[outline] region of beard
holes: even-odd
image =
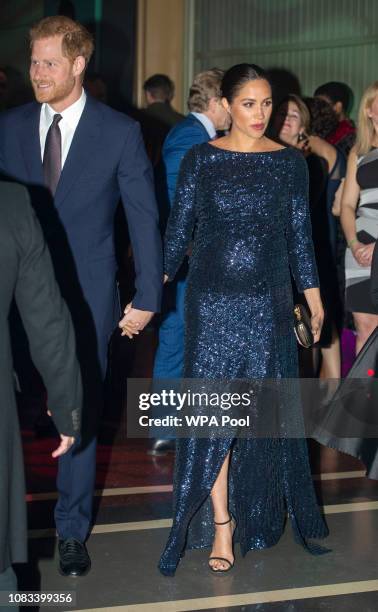
[[[37,81],[32,81],[32,85],[36,100],[41,103],[47,103],[51,105],[61,102],[71,94],[75,86],[75,78],[72,76],[60,83],[55,83],[53,79],[41,79]],[[41,88],[40,85],[46,85],[46,88]]]

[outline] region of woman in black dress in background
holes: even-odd
[[[318,347],[322,357],[319,375],[324,379],[339,379],[341,374],[340,333],[342,321],[342,306],[340,298],[336,260],[336,226],[332,217],[331,208],[335,193],[345,172],[345,163],[342,153],[319,136],[319,105],[330,106],[320,99],[308,99],[308,104],[298,96],[291,95],[281,103],[276,116],[276,131],[281,141],[302,151],[307,163],[309,174],[309,199],[312,228],[312,235],[320,281],[320,288],[322,300],[325,310],[325,319]]]
[[[218,379],[297,378],[297,349],[293,329],[293,305],[290,275],[290,267],[299,291],[303,291],[311,311],[314,340],[319,340],[323,315],[312,243],[307,200],[308,183],[306,163],[298,151],[278,145],[264,135],[272,110],[271,87],[264,72],[256,65],[240,64],[227,71],[222,82],[223,102],[232,119],[231,133],[215,142],[194,146],[182,161],[175,200],[168,223],[165,244],[165,270],[168,280],[173,279],[187,251],[195,230],[187,284],[184,378]],[[280,539],[288,511],[296,539],[311,553],[325,552],[306,538],[324,538],[328,532],[318,507],[314,492],[305,440],[284,438],[213,438],[207,439],[178,439],[177,446],[174,485],[174,516],[172,529],[159,565],[162,574],[173,575],[185,548],[212,547],[209,564],[211,570],[218,573],[230,570],[234,562],[232,541],[236,520],[238,538],[243,556],[249,550],[272,546]],[[302,416],[299,411],[292,417],[299,428]]]

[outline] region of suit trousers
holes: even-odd
[[[82,431],[81,436],[67,453],[59,458],[57,481],[58,499],[54,513],[56,528],[60,539],[74,538],[81,542],[86,540],[92,527],[93,499],[95,485],[97,438],[98,423],[102,412],[104,400],[104,383],[107,364],[107,355],[109,336],[104,336],[97,333],[98,342],[97,349],[98,361],[93,361],[99,365],[93,371],[82,368],[84,395],[82,418]],[[82,358],[79,350],[79,362],[85,361],[85,352]]]
[[[94,436],[89,442],[82,446],[81,439],[77,441],[67,453],[59,458],[59,465],[56,484],[59,495],[54,514],[56,528],[60,539],[74,538],[81,542],[85,541],[90,531],[92,523],[93,494],[95,485],[97,440]]]

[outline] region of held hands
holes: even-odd
[[[134,335],[138,335],[141,330],[143,330],[153,317],[154,313],[149,311],[140,310],[132,307],[132,303],[129,303],[126,307],[124,311],[125,316],[121,320],[119,323],[119,326],[122,330],[122,336],[126,335],[132,340]]]
[[[351,247],[352,253],[354,257],[358,264],[362,267],[369,267],[371,264],[375,243],[368,244],[364,244],[357,241]]]

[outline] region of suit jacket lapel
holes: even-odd
[[[42,162],[41,157],[40,139],[39,134],[39,124],[41,108],[41,104],[35,103],[31,107],[25,114],[25,123],[20,126],[20,138],[22,153],[27,170],[28,175],[31,183],[42,184],[44,183]]]
[[[90,159],[92,154],[95,141],[99,137],[101,129],[102,117],[98,104],[88,96],[85,106],[74,135],[60,178],[55,195],[55,204],[58,208],[67,196]]]

